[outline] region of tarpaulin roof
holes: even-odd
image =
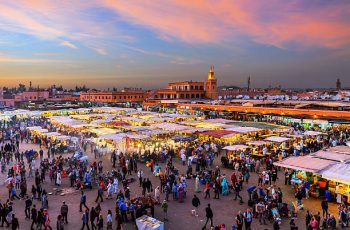
[[[350,184],[350,165],[348,164],[336,164],[332,166],[323,171],[321,175],[322,175],[323,178],[330,180],[334,180],[342,183],[349,184]]]
[[[263,141],[251,141],[247,142],[248,145],[259,146],[261,146],[267,144],[267,142]]]
[[[235,133],[234,131],[226,130],[208,130],[210,131],[202,132],[201,134],[209,136],[216,138],[220,138],[226,135]]]
[[[110,121],[112,122],[108,122],[113,125],[118,126],[128,125],[128,123],[123,121]]]
[[[290,168],[296,170],[300,170],[313,173],[319,173],[319,172],[336,163],[336,162],[329,160],[322,159],[309,156],[294,157],[294,156],[285,159],[281,161],[275,162],[274,165],[277,166],[286,168]]]
[[[100,136],[99,138],[115,141],[120,141],[127,138],[134,139],[143,139],[148,138],[148,136],[135,134],[129,133],[118,133],[116,134],[105,134]]]
[[[246,133],[257,132],[261,131],[261,129],[253,127],[229,127],[231,128],[227,128],[226,130],[230,130],[238,133],[242,133],[244,134]]]
[[[342,162],[350,161],[350,154],[339,153],[335,152],[327,151],[322,151],[322,150],[317,152],[311,155],[314,157],[318,157],[319,158],[331,160],[335,161]]]
[[[243,150],[250,147],[246,145],[230,145],[232,146],[227,146],[222,149],[228,150],[231,151],[233,151]]]
[[[304,135],[309,136],[317,136],[323,134],[322,132],[313,131],[307,130],[309,131],[306,131],[305,130]]]
[[[265,141],[276,142],[280,143],[283,142],[290,140],[288,139],[290,138],[276,136],[273,136],[266,138]]]
[[[185,130],[191,128],[191,127],[186,126],[173,123],[158,123],[150,125],[157,128],[168,130],[171,131],[178,131]]]
[[[348,146],[335,146],[337,147],[333,147],[329,149],[329,151],[341,153],[348,154],[350,154],[350,147]]]
[[[230,120],[218,118],[219,119],[209,119],[204,121],[214,123],[219,123],[224,124],[232,122],[232,120]]]

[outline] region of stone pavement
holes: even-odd
[[[172,229],[201,229],[204,223],[205,215],[205,208],[210,202],[214,215],[214,224],[224,223],[229,230],[235,221],[235,216],[239,210],[244,211],[248,208],[247,204],[248,196],[246,188],[257,183],[258,179],[256,174],[252,172],[250,180],[248,185],[244,185],[244,190],[240,193],[243,197],[244,202],[241,206],[238,201],[233,201],[233,194],[223,197],[221,195],[219,200],[213,199],[204,200],[204,192],[197,194],[201,202],[199,216],[197,217],[191,215],[192,206],[191,202],[194,192],[194,179],[188,181],[187,196],[183,204],[172,200],[172,196],[170,196],[168,216],[169,221],[165,222],[165,229],[169,230]],[[54,195],[49,195],[49,212],[53,229],[56,229],[56,220],[59,213],[62,202],[65,201],[69,207],[68,225],[65,225],[65,229],[81,229],[81,214],[79,211],[79,205],[80,193],[76,190],[69,189],[69,180],[66,178],[62,180],[62,188],[66,188],[66,196]],[[29,229],[30,221],[24,219],[24,200],[16,200],[14,203],[14,210],[20,222],[20,229]],[[280,181],[277,181],[277,185],[281,187],[284,195],[284,201],[291,203],[294,199],[294,193],[292,187],[284,185],[284,180],[283,173],[279,172]],[[304,201],[305,208],[311,210],[315,213],[322,210],[320,206],[321,200],[311,198]],[[138,163],[138,168],[143,170],[146,178],[150,178],[154,188],[160,184],[159,179],[151,174],[150,169],[141,163]],[[106,221],[107,210],[111,209],[114,216],[115,203],[114,200],[105,200],[101,204],[103,217]],[[88,208],[97,205],[94,201],[97,195],[97,189],[86,190]],[[137,181],[130,184],[131,193],[131,197],[141,196],[141,189]],[[305,211],[300,211],[296,222],[300,229],[305,229]],[[272,224],[260,225],[257,219],[253,219],[252,229],[272,229]],[[103,157],[104,166],[104,170],[111,170],[111,164],[108,156]],[[30,149],[39,149],[39,145],[27,144],[20,145],[21,150]],[[4,202],[8,196],[7,190],[4,185],[0,192],[1,201]],[[49,192],[52,192],[55,186],[47,180],[42,186]],[[162,220],[163,214],[159,206],[155,207],[155,217]],[[174,161],[175,166],[180,169],[180,172],[185,172],[185,167],[180,164],[180,159]],[[289,219],[283,219],[281,229],[289,229]],[[222,173],[227,175],[228,182],[233,170],[225,169],[221,169]],[[123,224],[123,229],[137,229],[132,223]],[[336,214],[337,204],[330,204],[330,212]],[[34,178],[29,178],[28,183],[28,188],[29,194],[31,186],[34,182]],[[35,201],[36,207],[41,207],[41,201]],[[213,164],[220,165],[220,157]],[[6,175],[1,174],[0,179],[4,181]],[[90,160],[93,159],[92,153],[88,153]],[[138,178],[134,172],[131,177]],[[164,199],[164,194],[162,194],[160,199]],[[214,196],[213,190],[210,196]],[[162,168],[164,164],[159,164]]]

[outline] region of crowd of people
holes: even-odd
[[[0,123],[0,150],[1,172],[6,175],[5,185],[8,190],[8,197],[5,202],[0,202],[0,212],[1,226],[9,226],[13,229],[19,229],[20,222],[13,207],[14,202],[20,199],[25,201],[25,218],[31,221],[31,229],[64,229],[68,226],[69,206],[63,201],[59,213],[53,213],[58,216],[56,223],[52,223],[49,211],[49,197],[52,193],[47,191],[48,183],[59,191],[62,186],[62,180],[66,179],[72,189],[80,192],[79,210],[81,214],[82,229],[122,229],[123,224],[129,222],[135,224],[135,220],[145,214],[155,217],[155,208],[159,207],[164,214],[164,218],[166,222],[170,202],[184,203],[190,193],[194,193],[192,198],[193,216],[199,216],[201,204],[206,199],[204,230],[208,224],[215,229],[225,230],[225,224],[214,225],[214,212],[209,204],[211,199],[219,200],[221,196],[231,196],[233,200],[238,200],[238,205],[246,204],[250,208],[237,212],[235,223],[229,223],[237,229],[250,229],[255,217],[261,226],[272,222],[273,229],[280,229],[281,220],[289,220],[291,229],[297,229],[296,218],[299,212],[285,201],[282,190],[277,184],[279,168],[274,167],[273,162],[289,155],[305,154],[329,146],[343,144],[349,139],[349,131],[345,129],[331,129],[322,137],[304,139],[300,138],[289,144],[287,153],[284,148],[270,145],[262,148],[262,152],[270,151],[274,154],[260,158],[251,157],[249,152],[240,152],[229,159],[221,158],[222,166],[230,169],[231,175],[225,175],[221,166],[214,164],[214,159],[221,154],[224,144],[213,141],[205,142],[193,141],[175,149],[166,145],[160,152],[144,152],[142,159],[136,154],[124,154],[117,150],[110,154],[110,165],[106,167],[102,155],[97,154],[95,145],[85,141],[84,136],[80,138],[79,151],[87,152],[89,144],[92,157],[91,161],[68,155],[62,155],[59,143],[49,140],[45,137],[35,136],[23,128],[23,123],[27,126],[41,126],[53,131],[55,127],[45,118],[22,118]],[[306,225],[307,229],[334,228],[339,222],[342,227],[347,227],[350,214],[347,205],[339,205],[338,220],[335,215],[328,212],[328,202],[322,201],[323,215],[306,210]],[[112,199],[116,201],[114,210],[108,208],[106,218],[102,215],[103,201]],[[307,183],[295,195],[298,205],[307,197]],[[86,189],[96,191],[95,205],[88,207]],[[28,143],[37,144],[40,150],[24,150],[20,147]],[[130,188],[131,183],[138,184],[142,192],[138,197]],[[187,169],[183,172],[174,162],[177,157]],[[148,162],[149,172],[139,169],[140,162]],[[285,184],[290,184],[290,176],[293,172],[285,171]],[[149,177],[159,177],[159,184],[153,184]],[[242,192],[248,192],[248,199],[243,201]],[[194,183],[194,191],[189,191],[188,183]],[[250,180],[253,173],[257,181]],[[111,166],[112,170],[105,170]]]

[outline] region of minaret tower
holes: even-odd
[[[208,73],[208,78],[205,83],[205,94],[206,98],[208,98],[213,100],[217,100],[218,98],[217,80],[215,77],[214,71],[214,67],[212,66],[211,66]]]

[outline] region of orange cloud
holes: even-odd
[[[157,33],[159,37],[167,39],[172,38],[191,43],[219,43],[242,37],[249,38],[256,42],[285,48],[289,43],[297,43],[302,46],[317,46],[335,48],[350,44],[350,21],[348,17],[350,10],[350,4],[346,2],[334,2],[330,4],[320,1],[313,1],[313,5],[306,5],[311,3],[299,0],[291,2],[272,0],[263,1],[247,0],[240,0],[236,1],[226,0],[219,1],[181,0],[164,1],[160,0],[145,1],[141,0],[131,1],[122,1],[104,0],[105,6],[112,9],[126,21],[149,28]]]
[[[65,46],[72,49],[77,49],[77,47],[75,45],[68,41],[64,41],[60,43],[61,46]]]

